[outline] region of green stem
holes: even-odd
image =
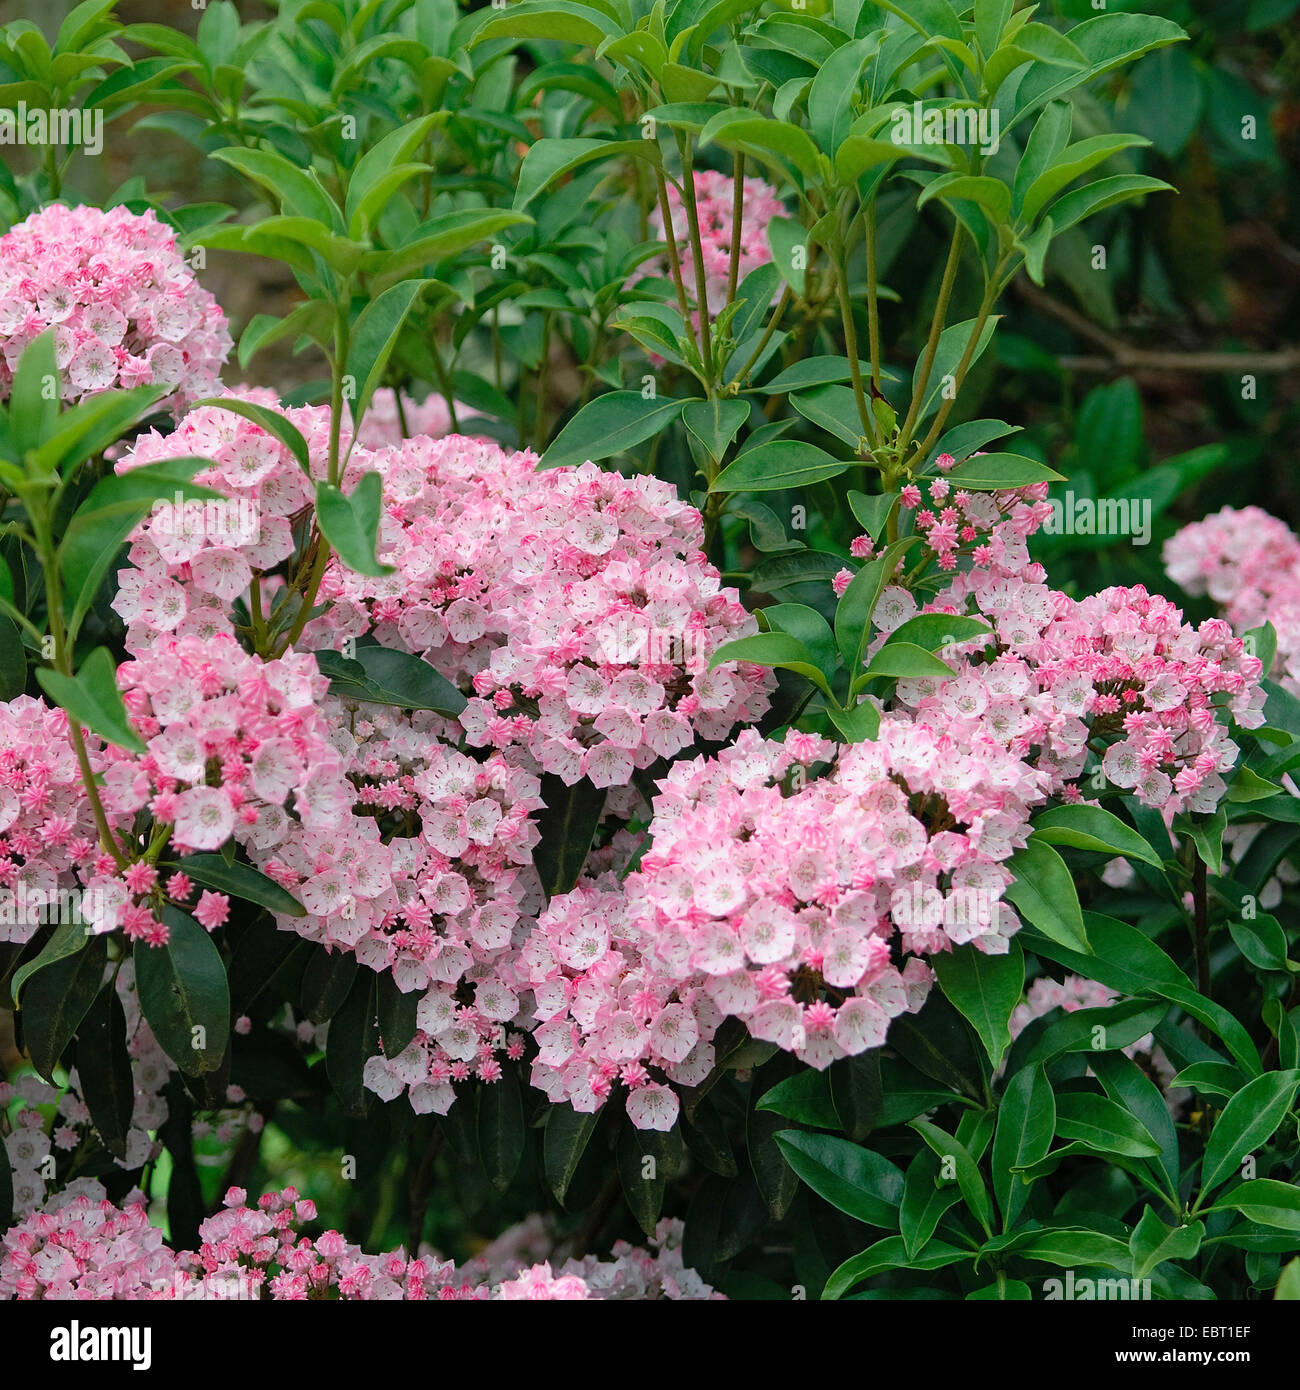
[[[661,168],[657,168],[658,197],[669,261],[670,275],[676,290],[679,308],[687,332],[691,332],[691,312],[673,226],[665,176]]]
[[[900,452],[905,451],[917,422],[918,415],[926,395],[939,341],[945,322],[958,267],[960,262],[961,227],[959,222],[955,227],[931,322],[928,338],[918,369],[917,384],[900,437]]]
[[[853,390],[864,435],[873,449],[877,447],[879,442],[874,419],[867,399],[860,367],[857,334],[848,291],[847,274],[838,254],[832,254],[831,261],[837,284],[840,311]]]
[[[73,669],[63,617],[59,562],[48,530],[47,519],[33,516],[32,523],[38,538],[39,553],[44,577],[49,621],[54,644],[54,666],[62,675],[72,678]],[[71,740],[82,780],[103,847],[112,857],[119,869],[124,869],[130,861],[119,844],[108,821],[91,767],[81,724],[69,711],[65,710]]]
[[[727,304],[734,302],[737,290],[741,245],[741,234],[744,204],[744,193],[743,186],[745,159],[744,153],[736,153],[734,160],[731,242],[729,252]]]
[[[715,373],[712,358],[710,312],[706,292],[707,280],[704,264],[693,171],[693,158],[689,141],[685,135],[679,134],[678,140],[683,169],[683,202],[687,214],[688,228],[696,285],[696,301],[699,314],[699,335],[702,360],[706,376],[705,384],[708,394],[712,394]]]
[[[553,319],[553,315],[548,311],[543,317],[542,345],[536,384],[535,412],[533,426],[533,442],[534,452],[541,454],[543,449],[546,414],[546,393],[550,353],[550,341]]]
[[[783,287],[783,292],[762,336],[750,358],[732,380],[736,383],[742,384],[746,382],[749,373],[761,356],[772,336],[791,298],[792,292],[788,284]]]
[[[865,225],[866,231],[867,289],[869,348],[873,393],[880,393],[880,335],[877,284],[877,262],[876,209],[873,201],[868,212]]]
[[[915,468],[923,465],[928,452],[940,435],[944,424],[959,394],[971,361],[998,293],[1000,276],[1005,264],[1005,258],[1000,260],[986,287],[971,336],[953,375],[954,389],[951,397],[945,400],[938,411],[928,433],[916,449],[913,461]]]

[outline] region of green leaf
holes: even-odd
[[[1288,943],[1285,931],[1275,917],[1266,913],[1258,913],[1254,920],[1229,920],[1227,924],[1233,940],[1244,957],[1258,969],[1280,971],[1288,969]]]
[[[365,1063],[380,1052],[377,1016],[378,1008],[378,976],[368,968],[357,969],[345,1000],[331,1016],[326,1046],[326,1070],[329,1081],[345,1116],[364,1120],[370,1109],[371,1095],[364,1086],[363,1074]],[[304,995],[308,987],[304,976]],[[354,967],[356,958],[350,958]]]
[[[864,446],[863,426],[854,392],[844,385],[826,384],[796,391],[789,396],[790,404],[809,420],[841,441],[855,452]]]
[[[1029,921],[1049,938],[1079,952],[1090,952],[1089,940],[1072,876],[1060,855],[1043,843],[1031,839],[1023,848],[1016,851],[1007,862],[1007,867],[1016,875],[1015,880],[1003,894]]]
[[[836,608],[834,622],[835,637],[842,661],[855,684],[862,673],[863,658],[870,639],[873,615],[881,594],[892,580],[900,559],[915,541],[917,537],[907,537],[894,542],[857,572],[842,594]],[[946,667],[945,674],[952,674]]]
[[[148,750],[131,725],[116,682],[116,666],[107,648],[99,646],[85,660],[76,676],[70,676],[45,668],[36,669],[37,679],[50,698],[86,728],[111,743],[142,755]]]
[[[585,164],[616,157],[629,157],[645,159],[657,165],[662,162],[657,142],[650,140],[612,140],[588,138],[540,139],[530,147],[520,166],[516,181],[513,208],[520,212],[550,184]]]
[[[991,217],[995,224],[1005,222],[1009,217],[1011,199],[1010,188],[1000,180],[989,176],[974,176],[951,173],[940,175],[929,182],[917,199],[917,208],[922,207],[933,198],[967,200],[975,203]]]
[[[379,561],[376,554],[382,503],[382,479],[376,471],[363,474],[351,495],[346,495],[337,487],[322,480],[316,483],[316,514],[320,532],[337,554],[342,564],[357,573],[373,577],[381,577],[392,572],[392,567]]]
[[[951,386],[955,381],[955,374],[975,330],[978,320],[972,319],[950,325],[941,333],[917,421],[918,425],[936,411],[944,398],[945,386]],[[979,359],[991,340],[998,321],[997,316],[990,315],[984,323],[967,367],[972,366]],[[920,375],[923,361],[919,358],[913,375],[912,392],[915,398],[921,391]],[[969,482],[954,485],[969,487]],[[956,478],[956,470],[950,477]]]
[[[807,250],[807,231],[801,223],[791,218],[776,216],[768,223],[766,231],[767,242],[772,253],[773,261],[778,267],[783,278],[798,298],[803,298],[805,291],[806,270],[796,267],[794,252],[800,248]],[[774,389],[773,385],[757,388],[765,392],[770,392]],[[832,377],[831,380],[848,380],[848,375]]]
[[[898,1225],[898,1208],[903,1193],[904,1175],[896,1166],[879,1154],[834,1136],[787,1130],[776,1134],[775,1139],[787,1161],[803,1182],[821,1197],[843,1212],[869,1225],[893,1229]]]
[[[1047,844],[1125,856],[1145,862],[1158,869],[1162,868],[1162,862],[1145,838],[1113,814],[1099,807],[1076,804],[1052,808],[1039,814],[1033,822],[1032,838]]]
[[[229,863],[219,854],[193,854],[179,859],[177,867],[200,886],[250,902],[274,912],[294,917],[306,916],[306,910],[288,891],[260,871],[241,861]]]
[[[742,661],[766,667],[787,669],[803,676],[829,697],[830,685],[812,653],[801,641],[785,632],[766,632],[726,642],[710,657],[710,670],[721,664],[736,661]]]
[[[883,1088],[879,1051],[873,1049],[863,1053],[839,1059],[832,1064],[828,1072],[831,1095],[839,1121],[839,1127],[854,1143],[862,1143],[879,1122],[883,1104]]]
[[[13,375],[9,391],[9,425],[10,443],[19,460],[30,450],[36,450],[50,434],[58,418],[60,397],[53,329],[48,329],[36,337],[23,351]]]
[[[940,987],[951,1002],[974,1026],[983,1043],[993,1067],[997,1068],[1011,1042],[1010,1019],[1024,988],[1024,953],[1014,939],[1005,955],[989,955],[970,945],[959,946],[950,953],[937,953],[931,959]]]
[[[944,679],[957,675],[953,668],[921,647],[909,642],[896,642],[891,640],[879,649],[865,667],[855,684],[877,677],[900,678],[914,678],[933,677]]]
[[[24,693],[27,681],[27,664],[26,653],[18,627],[6,616],[0,615],[0,701],[9,702]]]
[[[955,1167],[957,1180],[964,1202],[986,1233],[991,1234],[993,1213],[988,1193],[976,1162],[968,1150],[954,1138],[935,1125],[925,1120],[916,1119],[910,1125],[941,1160],[951,1159]]]
[[[1124,149],[1149,146],[1151,142],[1140,136],[1132,134],[1106,134],[1088,138],[1067,147],[1029,186],[1025,193],[1021,212],[1026,222],[1032,222],[1050,199],[1077,178]]]
[[[1193,1088],[1202,1094],[1217,1095],[1228,1099],[1246,1084],[1246,1078],[1238,1068],[1222,1062],[1198,1062],[1180,1070],[1169,1083],[1170,1088]]]
[[[786,634],[798,639],[812,656],[815,665],[830,679],[838,663],[838,655],[832,630],[823,615],[815,609],[803,604],[787,603],[770,606],[761,610],[763,620],[771,631]]]
[[[1003,453],[988,453],[969,459],[949,472],[946,477],[955,489],[982,491],[994,491],[1019,488],[1045,482],[1064,481],[1064,477],[1045,465],[1018,455]]]
[[[1226,799],[1229,803],[1242,804],[1253,802],[1281,794],[1284,789],[1278,784],[1260,777],[1249,768],[1244,765],[1238,768],[1227,788]]]
[[[750,414],[749,402],[739,400],[716,400],[712,402],[702,401],[689,401],[683,409],[682,418],[687,430],[698,440],[713,460],[720,461]]]
[[[394,706],[406,710],[432,710],[455,719],[465,707],[465,696],[425,661],[411,654],[375,645],[362,645],[355,648],[354,659],[345,658],[338,652],[324,650],[314,653],[320,671],[330,679],[330,693],[345,699]]]
[[[128,1054],[125,1015],[113,981],[111,980],[100,991],[85,1016],[78,1036],[76,1062],[81,1096],[90,1112],[91,1121],[107,1148],[119,1158],[126,1158],[126,1140],[134,1109],[135,1095],[130,1058]]]
[[[900,1232],[908,1258],[916,1256],[931,1238],[942,1216],[961,1199],[960,1189],[951,1181],[942,1181],[939,1157],[928,1149],[922,1149],[913,1159],[907,1170],[900,1212]]]
[[[11,996],[15,1005],[21,1005],[20,995],[23,984],[33,975],[47,966],[73,955],[83,950],[89,939],[83,922],[75,920],[75,912],[72,919],[58,924],[38,954],[15,971],[10,984]]]
[[[959,464],[987,443],[1014,433],[1021,432],[1021,427],[1010,425],[1003,421],[991,419],[979,419],[962,423],[945,432],[934,448],[934,457],[948,454]]]
[[[822,158],[808,133],[799,126],[756,115],[750,110],[737,108],[723,111],[706,123],[699,137],[700,146],[715,142],[727,148],[744,152],[780,169],[787,163],[799,172],[810,183],[818,183],[823,177]]]
[[[1127,1272],[1131,1258],[1127,1246],[1121,1241],[1109,1235],[1079,1227],[1040,1228],[1018,1234],[1013,1241],[1004,1246],[1001,1253],[1013,1253],[1019,1257],[1067,1268],[1100,1265]]]
[[[1029,1050],[1027,1060],[1048,1061],[1067,1052],[1097,1052],[1117,1050],[1131,1045],[1146,1036],[1169,1012],[1168,1002],[1143,999],[1129,999],[1104,1007],[1081,1009],[1066,1013],[1048,1026],[1037,1038]]]
[[[667,429],[689,402],[680,399],[655,396],[646,400],[639,391],[614,391],[597,397],[576,413],[566,424],[543,455],[542,466],[548,468],[604,459],[627,451]]]
[[[1245,1155],[1262,1147],[1280,1126],[1290,1110],[1297,1087],[1300,1083],[1300,1070],[1287,1070],[1267,1073],[1252,1080],[1227,1102],[1216,1122],[1207,1144],[1201,1171],[1201,1191],[1207,1193],[1237,1172]]]
[[[1104,1097],[1085,1092],[1067,1092],[1057,1097],[1057,1134],[1064,1139],[1081,1143],[1098,1152],[1133,1157],[1152,1157],[1160,1155],[1160,1146],[1141,1123],[1118,1104]]]
[[[710,487],[709,492],[767,491],[799,488],[839,475],[852,465],[848,462],[838,461],[824,451],[806,443],[781,439],[772,441],[747,451],[719,473]]]
[[[167,903],[160,910],[160,917],[170,931],[166,945],[140,948],[134,955],[141,1011],[166,1053],[186,1076],[197,1077],[220,1068],[229,1040],[229,993],[225,966],[209,935],[190,915]]]
[[[359,425],[376,389],[381,383],[390,358],[409,315],[426,287],[436,282],[420,279],[407,279],[391,286],[369,302],[359,315],[352,327],[347,357],[346,372],[352,379],[356,395],[353,404],[354,421]]]
[[[417,1030],[417,1009],[422,997],[419,991],[402,992],[390,971],[379,973],[376,1000],[378,1025],[383,1056],[393,1058],[401,1054],[414,1038]]]
[[[751,1106],[746,1115],[745,1148],[756,1184],[773,1221],[784,1220],[799,1190],[799,1177],[787,1161],[776,1139],[778,1132],[785,1133],[787,1122],[782,1116]],[[764,1070],[788,1069],[790,1058],[785,1054],[779,1054]]]
[[[890,633],[890,643],[905,642],[932,653],[941,647],[966,642],[980,636],[992,636],[992,630],[986,622],[968,617],[936,613],[918,615],[906,621]]]
[[[1144,1280],[1157,1265],[1166,1260],[1191,1259],[1198,1253],[1205,1228],[1201,1221],[1192,1221],[1185,1225],[1170,1227],[1160,1218],[1154,1207],[1148,1206],[1144,1210],[1130,1238],[1129,1246],[1133,1261],[1133,1279]]]
[[[330,313],[328,304],[321,300],[309,300],[297,306],[283,317],[264,314],[253,315],[241,335],[237,355],[241,368],[245,368],[257,352],[284,338],[305,335],[323,347],[330,343]]]
[[[53,429],[35,451],[35,461],[44,471],[66,470],[100,452],[146,415],[154,404],[169,393],[169,387],[164,384],[132,388],[122,391],[105,391],[77,402],[59,415]]]
[[[975,35],[981,52],[986,58],[996,50],[1014,6],[1014,0],[976,0],[974,8]]]
[[[629,1124],[623,1128],[618,1141],[616,1153],[617,1168],[628,1205],[646,1236],[652,1235],[659,1220],[668,1183],[679,1171],[684,1154],[684,1147],[679,1124],[666,1133],[649,1130],[638,1130]]]
[[[1175,191],[1172,185],[1162,180],[1142,175],[1117,175],[1102,179],[1066,194],[1051,205],[1050,211],[1054,225],[1054,235],[1058,235],[1079,222],[1108,207],[1154,192]]]
[[[288,449],[307,476],[311,477],[311,467],[308,447],[302,435],[292,423],[280,411],[232,397],[208,397],[194,403],[191,410],[206,406],[222,409],[241,416],[264,429]]]
[[[839,1118],[831,1095],[829,1079],[825,1073],[806,1067],[773,1086],[763,1094],[756,1107],[760,1110],[772,1111],[787,1119],[825,1129],[839,1128]]]
[[[1237,1210],[1254,1222],[1300,1234],[1300,1190],[1294,1184],[1271,1179],[1257,1179],[1241,1183],[1217,1201],[1206,1213],[1228,1209]]]
[[[102,985],[106,958],[106,943],[103,936],[94,936],[75,954],[63,955],[40,968],[27,982],[21,998],[24,1043],[35,1070],[46,1080],[51,1080],[61,1057],[91,1007]],[[76,924],[75,930],[85,939],[85,927]]]
[[[1041,1063],[1024,1066],[1008,1083],[1000,1102],[991,1158],[994,1192],[1003,1215],[1004,1229],[1010,1229],[1016,1222],[1029,1194],[1029,1186],[1014,1170],[1030,1167],[1046,1156],[1056,1129],[1056,1106],[1052,1088]]]
[[[407,163],[412,155],[435,125],[447,119],[444,111],[421,116],[391,132],[376,143],[359,159],[348,180],[344,216],[350,236],[356,239],[364,233],[361,205],[394,167]]]
[[[851,743],[874,740],[878,734],[881,716],[879,707],[870,700],[863,700],[848,708],[830,708],[827,712],[834,726],[846,742]]]
[[[918,1252],[909,1252],[902,1236],[891,1236],[877,1242],[867,1250],[841,1264],[828,1278],[822,1296],[823,1300],[836,1300],[856,1284],[873,1275],[897,1268],[913,1270],[928,1270],[975,1258],[975,1251],[958,1248],[934,1239]]]
[[[1049,66],[1030,67],[1022,78],[1015,94],[1015,111],[1010,121],[1003,120],[1003,131],[1041,104],[1150,51],[1186,39],[1185,31],[1175,22],[1147,14],[1112,13],[1099,15],[1076,26],[1068,32],[1067,38],[1084,56],[1087,67],[1062,73],[1060,69]]]
[[[885,530],[889,516],[897,498],[891,493],[872,496],[851,489],[846,496],[853,516],[873,541],[877,541]]]
[[[321,1024],[334,1017],[346,1001],[358,972],[357,960],[354,954],[346,950],[330,951],[322,945],[316,945],[305,966],[302,979],[301,1000],[304,1013],[313,1023]]]
[[[251,149],[237,146],[214,151],[211,157],[226,164],[271,193],[279,202],[283,212],[315,220],[326,230],[341,233],[344,229],[342,215],[310,168],[301,168],[278,153],[262,149]]]
[[[557,1103],[548,1107],[543,1139],[543,1165],[547,1181],[558,1203],[563,1207],[570,1186],[600,1118],[599,1112],[579,1113],[566,1103]]]
[[[520,39],[531,38],[579,44],[589,48],[597,48],[607,39],[618,37],[622,31],[613,19],[598,6],[576,3],[572,0],[523,0],[503,12],[494,12],[470,40],[470,47],[501,37]]]
[[[593,786],[586,777],[569,786],[553,774],[543,774],[541,789],[543,810],[536,816],[541,836],[533,851],[534,863],[548,899],[570,891],[576,883],[589,854],[597,828],[604,813],[607,791]]]

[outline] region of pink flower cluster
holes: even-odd
[[[1213,619],[1193,629],[1171,602],[1140,587],[1109,589],[1079,601],[1046,585],[1043,567],[1029,561],[1026,540],[1048,515],[1041,487],[997,494],[946,493],[946,478],[930,485],[951,507],[918,515],[917,523],[940,567],[952,568],[962,546],[972,562],[924,610],[952,614],[972,612],[990,623],[993,636],[951,645],[941,653],[958,672],[956,679],[920,678],[899,681],[898,702],[917,716],[946,726],[960,739],[982,730],[1051,776],[1053,793],[1077,800],[1077,782],[1092,752],[1111,783],[1164,810],[1212,810],[1226,789],[1222,774],[1232,767],[1238,752],[1220,715],[1229,712],[1243,728],[1262,723],[1261,664],[1223,622]],[[910,591],[893,584],[884,590],[873,618],[885,638],[919,610]]]
[[[276,918],[281,928],[355,955],[363,967],[390,972],[399,990],[422,992],[417,1037],[399,1056],[374,1056],[364,1071],[367,1085],[387,1100],[408,1089],[417,1111],[445,1113],[454,1099],[452,1081],[499,1079],[498,1050],[518,1059],[523,1041],[502,1036],[519,1007],[506,966],[509,952],[543,901],[531,854],[540,833],[531,815],[541,807],[538,777],[499,752],[479,761],[457,750],[446,736],[455,726],[428,712],[409,713],[329,698],[320,706],[345,777],[349,814],[340,826],[315,830],[276,807],[266,807],[256,823],[234,831],[255,864],[299,899],[308,914]]]
[[[471,745],[528,748],[542,769],[572,784],[584,776],[601,788],[627,784],[634,769],[677,754],[699,737],[719,740],[766,709],[770,677],[757,667],[729,664],[709,672],[710,655],[725,641],[756,631],[756,624],[702,553],[702,519],[668,484],[642,476],[631,479],[587,465],[538,472],[536,456],[454,436],[439,441],[417,440],[373,455],[370,462],[384,476],[389,506],[381,553],[397,573],[375,581],[332,564],[320,591],[333,608],[309,626],[305,639],[317,646],[372,630],[380,643],[417,653],[450,679],[473,692],[461,721]]]
[[[163,1232],[149,1223],[142,1193],[118,1207],[106,1199],[100,1184],[83,1178],[0,1235],[0,1299],[87,1300],[153,1299],[172,1284],[177,1270],[176,1256],[164,1243]]]
[[[97,857],[97,838],[92,812],[81,779],[64,712],[26,695],[0,704],[0,940],[23,944],[37,931],[38,917],[22,908],[37,894],[52,894],[77,888],[77,871]]]
[[[1225,616],[1239,634],[1271,622],[1277,636],[1277,653],[1273,676],[1294,694],[1300,694],[1300,538],[1283,522],[1254,505],[1239,510],[1228,506],[1203,520],[1185,526],[1165,543],[1163,557],[1167,573],[1191,595],[1206,594],[1222,608]]]
[[[231,602],[247,594],[253,578],[269,574],[294,553],[293,520],[314,504],[314,480],[327,477],[330,421],[327,407],[282,408],[272,392],[260,388],[228,393],[230,398],[277,410],[301,432],[308,447],[313,476],[309,479],[288,449],[263,427],[223,407],[207,406],[189,412],[169,434],[155,431],[141,437],[115,467],[118,474],[180,456],[211,459],[213,465],[196,473],[195,482],[224,494],[226,502],[165,500],[131,533],[130,568],[119,570],[114,609],[127,624],[127,651],[138,652],[161,635],[209,637],[234,633]],[[365,450],[354,449],[344,481],[347,491],[367,468]],[[277,578],[263,586],[263,604],[281,581]]]
[[[238,826],[256,826],[260,815],[282,810],[291,797],[296,818],[309,829],[328,830],[342,825],[350,808],[350,790],[317,703],[327,686],[310,654],[292,653],[269,663],[244,652],[234,638],[221,633],[208,641],[193,636],[160,641],[119,668],[118,681],[131,722],[147,746],[143,756],[109,745],[98,758],[104,808],[125,824],[147,805],[156,823],[170,827],[171,846],[181,853],[218,850],[229,841]],[[128,937],[159,943],[167,937],[148,900],[159,890],[159,873],[146,859],[137,860],[120,873],[104,855],[84,885],[98,892],[92,914],[95,931],[123,927]],[[195,914],[209,930],[224,921],[229,905],[222,894],[203,894]],[[167,884],[171,896],[184,900],[191,890],[188,881]]]
[[[130,829],[135,815],[146,806],[177,852],[214,851],[266,818],[290,819],[283,808],[291,801],[296,825],[315,831],[341,828],[350,813],[352,790],[318,703],[327,688],[312,655],[292,652],[269,663],[248,654],[226,633],[207,640],[196,636],[160,639],[118,670],[118,682],[131,723],[147,747],[143,755],[87,737],[90,759],[109,821],[132,860],[123,870],[100,845],[62,712],[26,696],[0,705],[0,824],[0,938],[24,943],[60,903],[59,893],[73,893],[88,930],[105,933],[122,927],[129,938],[161,945],[169,933],[155,911],[165,895],[185,903],[194,887],[183,873],[164,880]],[[229,910],[226,895],[204,891],[192,911],[209,931],[224,922]]]
[[[162,1232],[149,1224],[144,1196],[136,1190],[120,1208],[105,1198],[101,1185],[85,1179],[13,1227],[0,1240],[0,1298],[60,1300],[71,1299],[349,1301],[565,1300],[627,1298],[711,1299],[720,1297],[680,1262],[681,1223],[661,1222],[649,1252],[619,1242],[606,1262],[590,1256],[554,1272],[548,1262],[515,1269],[489,1282],[490,1271],[480,1261],[461,1269],[429,1252],[410,1258],[402,1248],[371,1257],[332,1229],[312,1238],[300,1233],[302,1225],[316,1220],[316,1205],[291,1188],[265,1194],[249,1207],[244,1189],[229,1188],[223,1209],[199,1225],[200,1249],[173,1253],[164,1243]]]
[[[148,211],[138,215],[121,206],[109,209],[55,204],[33,214],[0,237],[0,400],[7,397],[21,352],[42,332],[54,326],[57,359],[66,399],[74,401],[107,389],[163,383],[174,389],[161,406],[173,410],[219,388],[218,374],[232,346],[225,317],[210,293],[202,289],[178,251],[174,232]]]
[[[732,243],[737,231],[733,224],[734,181],[730,175],[710,170],[695,170],[694,188],[705,275],[705,297],[711,318],[726,304]],[[740,240],[738,284],[753,270],[773,260],[766,233],[771,220],[786,213],[774,187],[758,177],[742,179],[743,215],[738,233]],[[697,295],[688,215],[679,186],[669,181],[668,198],[673,234],[687,289],[693,300]],[[652,230],[658,239],[664,239],[663,211],[657,206],[651,217]]]
[[[677,1098],[657,1077],[689,1086],[702,1080],[714,1063],[712,1037],[724,1016],[740,1017],[754,1037],[776,1043],[816,1068],[882,1044],[892,1017],[921,1006],[933,975],[920,957],[968,941],[991,953],[1003,952],[1019,921],[1000,898],[1011,877],[1003,863],[1026,839],[1030,807],[1045,799],[1047,779],[986,735],[962,741],[919,722],[887,718],[877,740],[842,749],[831,774],[807,782],[807,766],[832,757],[833,744],[795,733],[778,745],[746,729],[718,758],[676,763],[659,785],[649,849],[625,885],[587,884],[551,903],[519,959],[534,994],[539,1052],[532,1081],[552,1099],[589,1111],[600,1107],[619,1080],[629,1088],[628,1113],[639,1127],[670,1129],[677,1115]]]

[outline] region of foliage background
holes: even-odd
[[[1294,177],[1300,150],[1300,0],[1141,0],[1130,7],[1170,18],[1187,28],[1192,42],[1152,54],[1100,85],[1080,113],[1096,130],[1133,129],[1153,142],[1131,160],[1135,170],[1167,179],[1181,192],[1105,213],[1052,247],[1044,290],[1020,280],[999,308],[1006,316],[992,348],[976,366],[954,419],[980,416],[1024,423],[1016,448],[1060,468],[1077,490],[1091,480],[1100,496],[1169,459],[1190,460],[1185,487],[1171,501],[1148,548],[1041,541],[1056,584],[1084,592],[1112,583],[1167,587],[1159,572],[1159,541],[1179,523],[1224,505],[1258,504],[1300,529],[1300,353],[1291,330],[1300,290],[1300,185]],[[228,1180],[259,1190],[293,1183],[336,1214],[349,1237],[373,1249],[406,1238],[402,1185],[421,1155],[385,1165],[378,1186],[347,1183],[337,1175],[338,1117],[284,1102],[276,1106],[259,1150],[200,1154],[200,1180],[209,1205]],[[247,201],[243,184],[172,134],[110,125],[102,158],[77,161],[70,178],[85,201],[108,203],[146,167],[150,195],[169,202]],[[923,346],[948,240],[944,218],[902,206],[882,218],[880,277],[898,298],[883,308],[885,361],[911,363]],[[427,1237],[457,1257],[547,1201],[542,1173],[524,1171],[503,1197],[476,1166],[458,1162],[451,1143],[438,1158]],[[236,342],[254,313],[283,314],[297,301],[297,287],[282,265],[214,251],[202,279],[228,313]],[[579,1242],[638,1234],[609,1180],[584,1170],[570,1205],[587,1211]],[[558,340],[543,377],[544,414],[555,430],[582,394],[585,382],[573,344]],[[318,366],[281,343],[225,375],[286,390],[319,377]],[[184,0],[121,0],[121,20],[166,24],[193,34],[202,15]],[[343,1142],[363,1162],[401,1145],[380,1118],[348,1126]],[[808,542],[844,549],[851,531],[837,518],[812,516]],[[738,569],[754,558],[743,535],[731,530],[723,569]],[[1049,0],[1043,10],[1078,21],[1094,13],[1087,0]],[[973,314],[980,288],[959,277],[952,318]],[[1221,356],[1246,351],[1257,386],[1253,399],[1242,399],[1242,366]],[[72,5],[69,0],[41,4],[39,22],[51,33]],[[798,1244],[804,1227],[797,1209],[776,1238]],[[0,1030],[0,1071],[13,1071],[13,1038]],[[1257,139],[1243,142],[1236,126],[1243,111],[1257,117]],[[33,16],[27,6],[3,0],[0,21]],[[241,2],[243,22],[272,17],[273,9]],[[1107,246],[1106,270],[1089,266],[1094,243]],[[1213,611],[1203,599],[1186,605],[1195,619]],[[540,61],[552,50],[540,41],[528,48]],[[1203,446],[1219,444],[1211,468]]]

